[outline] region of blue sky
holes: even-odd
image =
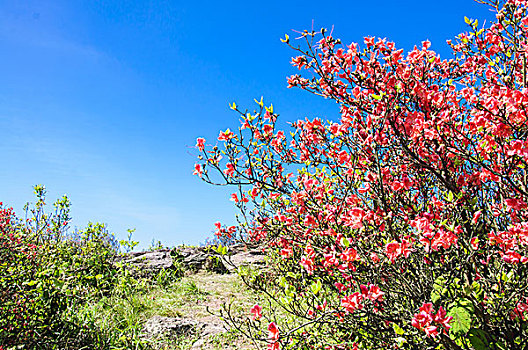
[[[234,223],[234,214],[229,189],[211,187],[192,175],[196,152],[193,148],[197,136],[213,141],[220,130],[237,127],[237,115],[229,110],[228,103],[235,101],[240,106],[252,108],[253,97],[271,102],[284,121],[308,117],[337,118],[337,105],[297,90],[287,90],[286,76],[296,72],[289,63],[294,52],[278,40],[286,33],[295,38],[293,31],[334,26],[334,35],[347,43],[360,41],[368,35],[388,38],[407,51],[427,38],[432,42],[432,48],[445,57],[451,53],[444,41],[467,29],[463,16],[485,20],[494,17],[487,8],[470,0],[424,1],[261,1],[126,1],[118,0],[0,1],[0,148],[2,156],[0,171],[0,200],[22,214],[23,203],[33,200],[32,185],[43,184],[48,188],[49,202],[66,193],[72,201],[73,226],[82,227],[89,221],[105,222],[118,237],[125,238],[127,228],[136,228],[135,238],[145,249],[154,238],[168,245],[200,243],[212,235],[214,221]]]

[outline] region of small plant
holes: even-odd
[[[150,246],[146,249],[149,251],[153,251],[167,249],[170,247],[165,246],[161,241],[153,239],[151,242]]]
[[[208,295],[208,293],[199,288],[194,280],[190,279],[186,279],[182,282],[181,286],[181,290],[182,290],[184,295],[191,298],[199,300],[204,298],[204,297]]]
[[[128,235],[127,239],[125,240],[121,240],[119,241],[120,247],[124,248],[124,252],[127,253],[132,251],[139,243],[138,241],[133,241],[132,238],[133,233],[137,230],[135,228],[133,229],[127,229]]]

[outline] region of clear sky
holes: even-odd
[[[43,184],[48,188],[49,202],[66,193],[72,202],[73,226],[82,227],[89,221],[105,222],[118,238],[126,237],[126,228],[137,228],[135,237],[145,249],[154,238],[168,245],[197,244],[212,236],[214,222],[234,223],[234,212],[228,189],[208,186],[192,174],[196,151],[194,147],[197,136],[213,142],[221,129],[238,127],[238,116],[229,110],[228,103],[235,101],[239,106],[253,109],[252,100],[263,96],[286,121],[307,117],[337,118],[337,105],[297,90],[287,90],[286,77],[296,72],[289,64],[294,52],[279,40],[287,32],[293,39],[297,30],[334,26],[334,35],[346,43],[361,41],[365,35],[386,37],[407,51],[427,38],[432,42],[432,48],[446,58],[450,53],[445,41],[466,30],[464,16],[481,20],[493,18],[488,9],[470,0],[412,1],[381,0],[375,1],[265,1],[89,0],[0,0],[0,147],[2,163],[0,167],[0,200],[22,214],[23,203],[33,200],[32,185]]]

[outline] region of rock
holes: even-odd
[[[179,246],[174,248],[175,253],[179,256],[183,258],[185,258],[191,255],[204,251],[204,247],[195,247],[183,246]]]
[[[192,344],[191,350],[197,350],[204,349],[205,344],[208,339],[209,338],[215,335],[226,331],[225,330],[224,328],[218,325],[212,324],[202,324],[202,328],[200,332],[200,337],[197,341]]]
[[[225,329],[219,325],[199,322],[186,318],[177,318],[160,316],[156,315],[151,318],[144,324],[143,331],[143,337],[147,339],[152,339],[165,338],[170,342],[170,338],[175,338],[179,336],[199,336],[199,339],[193,343],[191,349],[202,349],[203,346],[208,338],[217,334],[225,331]]]
[[[198,271],[200,270],[204,267],[205,263],[209,257],[209,254],[206,253],[202,251],[203,252],[197,252],[193,254],[189,255],[182,260],[183,264],[189,269],[193,271]]]
[[[200,333],[202,337],[207,337],[212,336],[225,331],[225,328],[219,325],[215,324],[203,324],[203,328],[202,328]]]
[[[151,339],[155,339],[161,337],[175,337],[183,335],[189,335],[195,333],[199,324],[199,323],[189,319],[181,318],[176,318],[160,316],[156,315],[149,319],[144,325],[143,329],[144,337]]]
[[[264,256],[261,249],[249,249],[243,245],[235,245],[229,247],[229,251],[226,256],[222,256],[217,253],[210,247],[188,247],[182,246],[171,249],[163,249],[152,251],[136,252],[132,252],[125,254],[118,260],[128,265],[135,274],[143,275],[151,273],[161,269],[170,269],[175,268],[175,262],[177,262],[185,269],[193,273],[203,270],[220,273],[234,272],[239,266],[264,263]]]
[[[242,246],[235,246],[230,248],[230,255],[223,258],[226,260],[226,264],[227,269],[231,272],[241,266],[248,265],[263,265],[265,262],[264,255],[261,249],[256,248],[254,249],[247,249]]]
[[[162,269],[171,269],[175,268],[173,259],[170,249],[161,249],[161,250],[138,252],[131,252],[123,255],[118,261],[125,264],[132,272],[134,274],[143,275],[147,275]]]
[[[159,269],[163,268],[167,269],[173,267],[173,259],[171,256],[171,250],[167,249],[162,250],[140,252],[132,252],[125,255],[121,261],[125,263],[129,263],[135,266],[151,269]]]
[[[174,254],[178,256],[179,260],[185,269],[195,272],[202,270],[219,273],[226,273],[228,271],[216,252],[209,247],[176,247],[174,250]]]
[[[184,258],[183,263],[186,267],[188,269],[192,271],[206,270],[207,271],[219,273],[224,273],[228,272],[228,270],[217,254],[206,252],[199,252]]]

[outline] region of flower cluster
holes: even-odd
[[[437,313],[434,312],[432,303],[425,303],[419,308],[420,312],[417,314],[415,314],[412,320],[412,325],[417,328],[424,331],[428,335],[426,336],[434,337],[438,336],[438,326],[442,326],[446,332],[450,329],[449,321],[450,323],[454,317],[446,316],[446,311],[440,306]]]

